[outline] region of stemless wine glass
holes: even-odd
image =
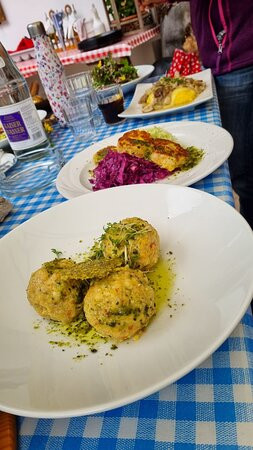
[[[93,118],[95,128],[100,126],[102,122],[102,116],[98,108],[97,99],[92,84],[91,72],[85,72],[74,74],[67,77],[65,83],[67,91],[70,96],[75,96],[81,99],[88,99],[91,107]]]
[[[122,90],[119,84],[113,84],[100,89],[96,89],[96,94],[97,98],[98,106],[102,113],[104,118],[105,122],[110,125],[119,123],[125,119],[118,116],[124,109],[124,99]]]
[[[75,140],[82,142],[84,142],[94,138],[96,134],[94,124],[93,116],[90,103],[88,98],[81,98],[74,96],[70,96],[65,106],[64,113],[67,123],[71,130]]]

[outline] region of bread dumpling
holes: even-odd
[[[124,219],[117,223],[109,224],[101,238],[100,243],[100,248],[105,258],[123,257],[124,263],[129,265],[132,268],[138,268],[142,270],[149,270],[157,263],[160,253],[160,247],[159,236],[155,228],[146,221],[136,217]]]
[[[65,323],[69,323],[77,317],[82,310],[83,294],[83,283],[81,280],[63,279],[61,275],[61,269],[68,269],[76,264],[72,261],[64,259],[55,260],[45,264],[39,269],[32,273],[27,289],[27,298],[38,314],[45,318]]]
[[[95,281],[88,290],[84,299],[84,311],[87,320],[95,329],[100,335],[111,338],[117,341],[122,341],[131,337],[148,325],[152,317],[156,312],[156,306],[154,296],[154,290],[150,285],[147,276],[140,270],[124,267],[117,269],[107,277],[103,279]]]

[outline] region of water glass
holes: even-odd
[[[88,98],[81,98],[74,96],[70,96],[66,104],[65,108],[64,113],[67,123],[71,130],[75,140],[82,142],[89,140],[93,140],[96,134],[94,124],[92,112],[90,103]]]
[[[87,71],[87,72],[78,73],[67,77],[65,83],[67,91],[70,96],[75,96],[81,99],[88,99],[91,107],[93,117],[94,125],[95,127],[99,127],[102,123],[102,117],[98,107],[96,95],[92,85],[92,80],[91,73]]]
[[[119,84],[114,84],[100,89],[97,89],[96,92],[98,106],[103,115],[105,122],[110,125],[119,123],[125,119],[118,116],[118,114],[122,113],[124,109],[124,100],[123,93],[121,88]]]

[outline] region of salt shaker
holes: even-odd
[[[64,114],[64,108],[66,105],[68,95],[65,86],[65,79],[64,70],[58,56],[54,50],[50,39],[47,35],[44,26],[42,22],[35,22],[28,25],[27,28],[31,38],[32,38],[34,45],[38,69],[38,73],[46,94],[50,103],[51,107],[61,126],[66,126],[66,120]]]

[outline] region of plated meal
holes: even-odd
[[[113,59],[111,53],[103,59],[99,61],[93,69],[91,74],[94,87],[99,88],[116,83],[124,83],[138,78],[138,73],[135,67],[130,63],[128,58],[122,58],[119,60]]]
[[[156,182],[170,184],[190,185],[208,175],[220,166],[229,156],[233,147],[233,139],[227,131],[220,127],[202,122],[195,122],[181,121],[164,123],[158,127],[150,126],[140,128],[123,133],[119,133],[94,144],[78,154],[63,167],[57,177],[56,186],[59,192],[66,198],[71,198],[99,189],[128,184],[152,183]]]
[[[174,107],[185,105],[194,101],[198,95],[204,91],[206,87],[206,83],[202,80],[196,80],[190,77],[180,77],[176,78],[166,77],[162,77],[150,88],[147,89],[145,93],[141,97],[139,102],[142,106],[142,112],[145,113],[158,110],[163,110]]]
[[[108,146],[97,151],[94,156],[93,160],[96,166],[92,172],[92,177],[90,180],[94,190],[102,189],[129,184],[150,183],[166,178],[178,171],[185,171],[192,168],[200,162],[204,155],[204,151],[193,146],[188,147],[184,147],[178,143],[173,135],[161,127],[154,126],[146,130],[138,129],[129,131],[125,133],[119,138],[116,146]]]
[[[154,69],[154,65],[139,65],[133,66],[130,62],[128,58],[116,59],[112,58],[109,54],[109,56],[99,61],[96,65],[92,71],[93,86],[97,89],[102,88],[111,84],[118,83],[120,84],[124,95],[133,90],[137,83],[141,82],[146,78],[152,73]]]
[[[244,314],[251,300],[253,291],[253,246],[252,231],[243,218],[230,205],[200,190],[173,185],[141,184],[102,190],[60,204],[32,217],[0,240],[0,250],[3,261],[0,272],[1,297],[0,308],[0,410],[23,416],[46,418],[80,416],[99,412],[125,405],[158,391],[188,373],[208,357],[227,338]],[[171,290],[164,296],[165,304],[160,308],[157,293],[150,276],[159,252],[160,262],[173,258],[173,271],[176,275]],[[129,229],[127,252],[123,248],[118,228],[126,225],[125,218],[141,218],[135,224],[142,224],[144,234]],[[84,306],[86,297],[85,313],[90,323],[81,320],[78,324],[78,335],[81,327],[85,336],[74,346],[64,345],[76,332],[77,315]],[[29,284],[29,296],[33,296],[32,303],[46,315],[57,311],[57,319],[74,319],[65,323],[40,317],[27,299],[26,289]],[[97,256],[85,269],[82,259],[83,253],[92,249]],[[95,340],[92,349],[86,342],[88,325]],[[65,327],[66,336],[56,329],[47,330],[51,323]],[[82,291],[84,271],[90,280]],[[100,236],[104,237],[96,247],[93,241]],[[108,258],[114,268],[109,274]],[[56,308],[68,302],[69,308]],[[107,264],[101,265],[101,261],[106,255]],[[130,264],[125,265],[125,257],[130,258]],[[98,334],[103,341],[97,345]],[[121,330],[121,321],[127,321]],[[69,294],[72,301],[65,302]],[[132,241],[134,234],[140,238]],[[121,303],[117,304],[119,291]],[[151,246],[145,240],[149,237]],[[97,278],[103,272],[104,278]],[[58,254],[58,259],[51,261]]]
[[[41,317],[55,321],[69,324],[74,322],[76,336],[80,327],[83,342],[89,343],[94,352],[94,333],[91,344],[88,337],[92,328],[100,336],[119,342],[133,337],[140,334],[148,325],[151,319],[157,313],[158,301],[161,305],[161,292],[155,291],[154,286],[159,286],[159,290],[163,290],[163,304],[168,299],[170,282],[172,278],[165,269],[163,278],[160,269],[158,279],[152,283],[149,274],[154,275],[160,256],[160,245],[159,236],[155,228],[146,221],[136,217],[124,219],[118,222],[107,224],[102,235],[95,242],[89,252],[84,255],[84,260],[77,263],[73,258],[57,258],[45,263],[31,275],[27,289],[27,296],[30,303]],[[64,345],[60,339],[61,347]]]
[[[213,98],[212,79],[212,75],[210,69],[205,70],[185,77],[175,78],[163,77],[154,83],[138,83],[136,87],[134,95],[129,106],[118,116],[126,118],[140,118],[145,119],[192,109],[198,105]]]

